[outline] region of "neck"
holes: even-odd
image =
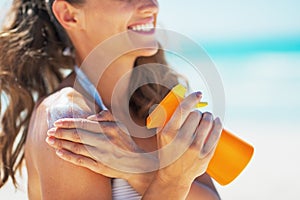
[[[120,58],[111,63],[103,73],[103,74],[96,85],[97,85],[97,89],[99,93],[103,99],[104,104],[109,108],[113,102],[123,102],[125,103],[127,101],[124,101],[124,96],[128,93],[126,93],[129,85],[131,70],[133,69],[134,63],[136,58],[134,57],[127,56],[123,56],[123,58]],[[118,103],[114,103],[114,105],[118,105]]]
[[[111,108],[111,101],[117,101],[119,102],[124,101],[124,96],[129,84],[130,76],[130,71],[132,70],[136,57],[128,55],[124,55],[118,58],[112,62],[104,58],[107,58],[98,54],[99,58],[95,59],[89,59],[83,62],[77,62],[81,64],[81,69],[86,75],[92,83],[94,85],[95,85],[106,107]],[[96,60],[101,60],[101,62],[92,62]]]

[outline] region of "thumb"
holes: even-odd
[[[102,110],[101,112],[94,115],[92,115],[86,118],[89,120],[94,121],[114,121],[114,118],[110,111],[106,110]]]

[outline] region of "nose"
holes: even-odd
[[[150,14],[150,15],[158,13],[159,7],[158,5],[158,1],[156,0],[137,0],[137,8],[138,12],[139,12],[143,14]]]

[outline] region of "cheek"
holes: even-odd
[[[101,3],[101,5],[98,3],[97,5],[93,4],[89,5],[84,11],[86,14],[88,22],[91,21],[98,23],[101,27],[102,24],[105,25],[111,24],[111,26],[116,27],[121,25],[122,24],[128,23],[129,20],[132,16],[134,11],[134,7],[130,4],[124,3]]]
[[[84,11],[85,29],[87,40],[93,46],[97,45],[103,41],[119,33],[126,31],[132,17],[134,13],[134,7],[128,3],[119,1],[97,1],[98,2],[93,1],[88,5],[85,6]]]
[[[87,31],[92,31],[92,34],[102,35],[111,36],[114,34],[116,34],[127,30],[128,24],[131,17],[131,12],[127,12],[116,10],[112,10],[114,11],[102,11],[104,12],[99,11],[94,13],[87,14],[86,21],[86,25]]]

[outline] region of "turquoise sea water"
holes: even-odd
[[[284,127],[289,129],[290,132],[297,133],[299,125],[297,123],[300,117],[300,38],[295,37],[293,38],[281,38],[224,42],[219,44],[215,43],[204,43],[198,42],[206,51],[214,63],[222,79],[226,98],[226,109],[225,122],[229,123],[233,120],[254,124],[258,127],[273,126],[278,126],[278,131]],[[201,78],[194,75],[191,71],[192,67],[186,65],[184,70],[192,83],[197,84]],[[197,52],[185,46],[193,57],[199,56]]]

